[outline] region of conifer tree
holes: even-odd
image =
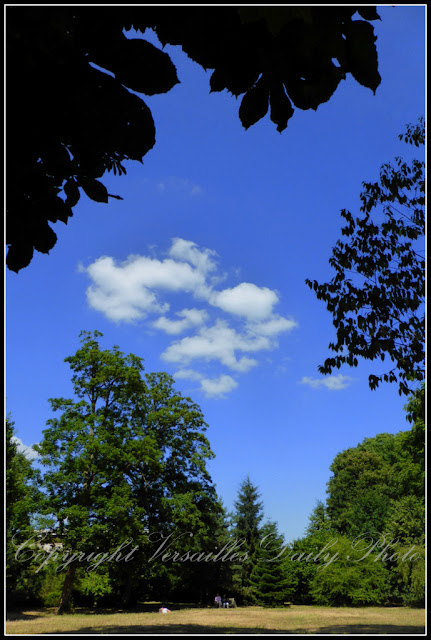
[[[260,495],[257,487],[253,485],[249,477],[247,477],[240,487],[237,499],[234,504],[235,508],[235,512],[233,516],[233,528],[232,533],[237,546],[238,552],[244,554],[240,562],[233,567],[234,574],[233,579],[234,587],[244,604],[252,602],[251,587],[250,578],[256,558],[257,551],[262,537],[261,522],[263,518],[263,503],[259,501]]]
[[[286,570],[285,559],[285,553],[286,547],[283,536],[279,534],[276,523],[272,522],[266,522],[262,528],[261,533],[261,542],[257,550],[255,557],[255,562],[250,577],[251,593],[256,604],[271,607],[282,606],[284,602],[289,601],[293,592]]]

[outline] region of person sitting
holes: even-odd
[[[222,600],[219,594],[217,593],[214,600],[214,605],[219,608],[222,606]]]
[[[163,606],[159,608],[159,613],[170,613],[171,611],[166,607],[162,605]]]
[[[223,594],[222,603],[223,608],[229,608],[229,601],[225,594],[224,596]]]

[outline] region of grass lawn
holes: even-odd
[[[8,614],[6,626],[7,634],[179,634],[271,634],[381,634],[425,634],[425,613],[423,609],[365,607],[361,608],[332,608],[295,605],[289,608],[266,609],[259,607],[228,609],[176,608],[175,604],[169,605],[171,614],[160,614],[156,612],[140,611],[129,612],[115,611],[94,612],[86,610],[78,610],[72,615],[56,616],[54,610],[28,610]],[[158,605],[152,606],[157,612]]]

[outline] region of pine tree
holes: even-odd
[[[263,518],[263,503],[259,501],[260,495],[257,487],[252,484],[248,476],[245,481],[241,484],[237,499],[234,504],[236,510],[233,516],[233,527],[232,534],[239,553],[243,554],[241,561],[233,566],[233,582],[234,588],[243,604],[248,604],[252,603],[252,599],[250,577],[256,560],[256,556],[262,536],[260,525]]]
[[[257,550],[255,557],[255,562],[250,577],[251,593],[256,604],[271,607],[281,606],[291,598],[293,591],[287,575],[285,561],[285,551],[286,547],[283,536],[278,533],[277,526],[275,522],[268,522],[262,527],[261,534],[261,542]]]

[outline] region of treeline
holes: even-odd
[[[291,559],[286,564],[295,603],[326,605],[369,605],[402,604],[412,606],[425,606],[425,385],[411,397],[406,407],[407,417],[412,424],[411,429],[394,434],[382,433],[338,454],[330,467],[332,474],[328,483],[326,504],[319,500],[311,515],[305,537],[293,543]],[[319,550],[324,550],[316,561],[304,561],[310,553],[313,560]]]
[[[241,605],[279,606],[286,602],[334,605],[354,605],[396,603],[421,606],[424,600],[424,388],[417,392],[406,407],[412,429],[395,435],[381,434],[337,455],[331,467],[327,501],[316,504],[304,537],[287,545],[275,522],[264,520],[264,507],[257,488],[248,477],[241,485],[232,513],[227,512],[205,466],[214,455],[205,434],[207,426],[199,407],[174,389],[174,380],[165,373],[145,373],[141,358],[123,354],[118,347],[102,351],[98,340],[103,334],[82,332],[80,349],[66,360],[72,371],[74,397],[50,399],[52,409],[59,416],[49,420],[41,442],[35,447],[43,473],[17,448],[12,418],[7,419],[7,467],[6,478],[7,516],[7,602],[9,607],[36,604],[58,607],[59,614],[78,606],[132,606],[139,601],[177,601],[211,604],[217,592],[232,597]]]

